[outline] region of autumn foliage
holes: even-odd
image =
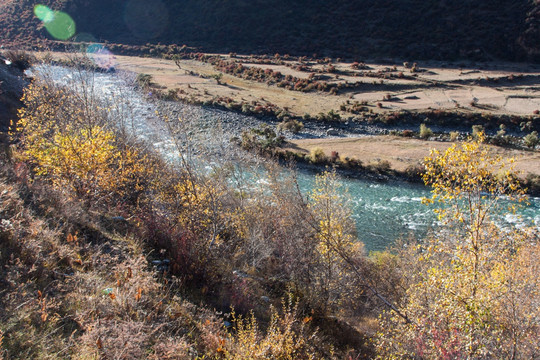
[[[522,191],[517,187],[515,173],[503,159],[490,155],[482,144],[483,134],[459,147],[453,146],[443,154],[435,152],[425,160],[426,172],[423,180],[433,188],[433,199],[426,199],[427,202],[439,201],[444,207],[438,210],[439,218],[445,225],[440,232],[401,252],[403,271],[409,278],[400,309],[407,316],[407,320],[389,313],[382,317],[377,346],[382,358],[399,358],[418,357],[428,359],[477,359],[496,358],[529,359],[538,355],[540,287],[537,276],[540,264],[537,257],[540,248],[533,228],[506,229],[496,225],[495,220],[502,201],[500,196],[521,199]]]
[[[285,172],[274,163],[265,162],[263,175],[224,165],[213,168],[211,173],[199,171],[184,157],[186,150],[177,144],[180,160],[173,167],[131,136],[117,115],[88,91],[79,91],[44,80],[35,80],[25,91],[17,125],[13,130],[14,154],[0,172],[0,258],[2,262],[0,303],[6,311],[0,313],[0,357],[49,358],[187,359],[192,358],[237,359],[310,359],[327,358],[436,359],[535,358],[539,353],[538,345],[540,290],[537,276],[540,271],[538,233],[534,227],[501,227],[497,222],[499,214],[510,214],[524,197],[510,162],[491,155],[482,144],[483,135],[425,159],[425,183],[433,188],[433,197],[424,202],[442,205],[437,211],[442,226],[424,239],[378,253],[366,255],[351,218],[350,200],[333,171],[319,174],[309,195],[300,191],[294,171]],[[265,186],[253,186],[255,176]]]
[[[89,99],[79,96],[62,87],[36,81],[26,89],[22,100],[25,105],[19,112],[18,129],[23,147],[22,158],[30,161],[37,176],[41,176],[49,181],[57,188],[70,188],[77,197],[83,198],[95,205],[108,202],[114,197],[119,197],[136,203],[141,193],[151,180],[154,169],[151,158],[133,143],[131,143],[107,124],[108,113],[106,108],[100,108]]]
[[[74,214],[85,214],[80,221],[89,218],[96,222],[85,226],[109,233],[113,228],[130,242],[159,251],[152,257],[169,261],[166,270],[160,270],[166,285],[170,280],[170,274],[176,276],[174,294],[185,287],[205,296],[210,305],[222,309],[233,307],[242,315],[231,320],[237,331],[227,335],[222,325],[196,323],[206,338],[194,345],[198,354],[234,359],[251,358],[256,348],[258,359],[274,353],[278,358],[321,358],[331,354],[329,344],[315,350],[308,339],[315,339],[315,331],[310,321],[303,322],[306,312],[324,317],[357,298],[345,298],[339,289],[353,283],[353,278],[345,274],[346,266],[336,253],[336,247],[361,256],[361,246],[353,246],[353,229],[351,222],[343,223],[340,218],[348,214],[335,186],[335,175],[327,174],[319,179],[320,187],[309,202],[298,192],[294,178],[278,176],[269,164],[268,175],[270,190],[260,188],[247,190],[232,186],[219,177],[198,172],[187,162],[176,168],[169,166],[129,135],[110,109],[102,105],[91,93],[81,92],[43,80],[35,80],[25,91],[17,125],[12,134],[18,144],[14,157],[22,183],[30,188],[49,187],[51,192],[80,207]],[[67,348],[91,356],[121,356],[121,338],[130,337],[134,343],[125,353],[137,357],[146,349],[159,353],[151,328],[168,311],[183,313],[181,307],[161,303],[158,298],[167,296],[156,282],[149,282],[143,259],[129,255],[129,260],[113,267],[115,287],[107,274],[93,280],[84,278],[84,268],[66,272],[81,271],[79,288],[88,289],[92,280],[107,292],[90,302],[104,316],[97,325],[91,318],[95,315],[84,305],[85,297],[76,296],[74,307],[81,307],[80,324],[73,325],[82,334]],[[74,235],[70,232],[67,237],[69,246],[82,246],[97,235]],[[285,297],[294,297],[295,301],[279,311],[269,311],[269,304],[278,304]],[[183,339],[168,338],[185,352],[190,348]],[[77,249],[73,255],[75,264],[85,263],[86,259]],[[145,317],[139,314],[148,307],[156,307]],[[109,328],[111,318],[118,326]],[[57,242],[55,234],[49,241]]]

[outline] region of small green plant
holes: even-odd
[[[419,136],[423,139],[427,139],[433,135],[433,131],[428,127],[424,124],[422,124],[420,125]]]
[[[496,136],[492,138],[492,143],[499,146],[503,146],[508,144],[509,140],[507,136],[506,135],[506,126],[503,124],[500,125],[500,129],[497,133]]]
[[[525,144],[528,148],[533,149],[539,144],[540,144],[540,141],[538,137],[538,132],[536,131],[534,131],[524,137],[524,139],[523,139]]]
[[[451,131],[453,132],[450,132],[450,140],[454,142],[457,141],[457,140],[459,136],[459,132],[455,131]]]
[[[223,73],[218,73],[220,74],[215,74],[211,75],[211,78],[215,79],[217,84],[220,85],[222,84]]]
[[[256,150],[261,153],[272,150],[283,143],[284,139],[282,136],[278,136],[273,129],[266,125],[262,125],[258,128],[252,128],[243,132],[241,136],[241,145],[243,149],[250,150]]]
[[[533,125],[531,121],[526,122],[524,121],[520,123],[520,130],[522,131],[531,130]]]
[[[317,115],[316,119],[319,121],[339,121],[341,120],[341,116],[332,109],[328,113],[324,113],[322,112]]]
[[[153,77],[152,79],[152,75],[143,73],[139,74],[138,74],[136,78],[136,82],[139,87],[144,89],[149,87],[152,83]]]
[[[248,114],[252,112],[251,110],[251,106],[247,103],[243,103],[242,106],[242,110],[241,108],[242,113],[244,113]]]

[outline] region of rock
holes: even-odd
[[[327,130],[326,133],[327,136],[336,136],[340,135],[340,132],[338,130],[331,128]]]
[[[242,271],[238,270],[234,270],[233,273],[236,276],[240,278],[245,278],[249,277],[248,274]]]

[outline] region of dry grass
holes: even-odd
[[[376,163],[382,161],[389,161],[393,169],[403,171],[410,166],[420,165],[423,161],[424,157],[428,156],[431,149],[443,151],[453,144],[448,142],[429,141],[392,136],[368,136],[359,138],[342,138],[320,139],[292,140],[286,149],[308,154],[316,148],[321,148],[328,157],[333,151],[337,151],[340,155],[358,159],[364,164]],[[522,172],[523,178],[529,174],[540,174],[540,153],[521,150],[505,149],[498,147],[490,146],[490,150],[505,157],[512,157],[516,158],[515,166],[518,171]]]
[[[223,85],[218,85],[215,80],[209,77],[219,73],[209,64],[195,60],[180,60],[180,69],[170,60],[119,55],[114,57],[117,69],[143,73],[151,75],[155,82],[165,90],[182,90],[186,99],[195,98],[203,102],[218,97],[228,97],[238,102],[247,101],[271,102],[281,108],[287,108],[291,114],[299,117],[308,114],[314,117],[320,113],[327,113],[331,110],[337,111],[347,101],[367,102],[368,109],[373,112],[420,111],[435,109],[469,113],[479,110],[469,104],[473,103],[482,105],[482,111],[491,114],[507,114],[532,115],[534,111],[540,109],[540,95],[535,91],[531,91],[530,85],[534,78],[540,76],[540,72],[531,70],[526,66],[498,63],[490,64],[491,68],[482,70],[445,67],[436,62],[421,64],[422,71],[417,73],[411,78],[399,78],[400,73],[410,74],[410,70],[404,66],[400,65],[394,68],[386,65],[369,64],[369,70],[352,69],[350,63],[333,63],[338,73],[325,72],[322,65],[313,65],[312,70],[316,71],[330,83],[363,82],[358,88],[336,95],[326,93],[293,91],[278,87],[223,74],[222,81]],[[300,78],[311,73],[292,70],[291,66],[298,65],[296,61],[284,61],[284,65],[267,65],[253,64],[245,57],[238,57],[239,62],[247,67],[252,66],[271,68],[284,74],[291,74]],[[388,98],[381,109],[377,107],[377,103]],[[66,57],[61,53],[52,53],[55,58]],[[352,114],[341,112],[342,116],[346,117]]]
[[[200,324],[219,323],[213,313],[188,303],[170,292],[171,286],[158,281],[146,258],[139,254],[146,252],[117,231],[113,240],[101,227],[98,214],[86,214],[77,204],[55,191],[38,183],[29,186],[14,181],[13,174],[0,176],[0,258],[2,265],[0,287],[0,332],[3,336],[0,358],[13,359],[91,359],[104,358],[127,359],[188,359],[199,353],[208,353],[213,345],[204,342],[203,335],[214,330],[217,336],[225,337],[224,329],[220,325],[210,329]],[[196,334],[195,339],[185,339],[184,335],[190,332]]]

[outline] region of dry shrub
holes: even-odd
[[[233,313],[233,326],[235,331],[235,335],[229,335],[228,340],[220,350],[224,358],[233,360],[250,359],[316,359],[316,353],[314,345],[318,340],[315,333],[310,333],[306,330],[306,326],[311,320],[310,316],[302,319],[298,319],[297,306],[283,305],[283,313],[280,315],[275,309],[272,313],[272,317],[268,329],[264,332],[260,330],[259,325],[253,315],[245,319],[238,317]]]
[[[0,329],[0,360],[4,360],[4,352],[2,344],[3,340],[3,333]]]
[[[272,317],[269,333],[265,335],[253,326],[255,319],[238,323],[247,338],[256,337],[258,343],[250,345],[244,339],[228,336],[217,318],[203,309],[187,305],[172,294],[180,282],[174,280],[170,289],[159,283],[142,254],[146,252],[141,243],[160,251],[153,256],[170,260],[170,271],[180,278],[184,291],[194,293],[222,309],[232,304],[245,313],[253,310],[258,319],[270,319],[269,305],[290,290],[298,298],[301,309],[313,309],[317,317],[343,315],[354,304],[364,304],[365,288],[359,275],[362,251],[361,243],[352,244],[354,234],[345,202],[340,201],[339,191],[330,177],[309,204],[300,193],[295,179],[282,176],[282,172],[270,169],[267,186],[256,189],[231,186],[220,176],[197,175],[188,165],[182,171],[172,171],[135,144],[130,143],[106,124],[106,115],[98,109],[84,108],[67,89],[35,83],[26,93],[27,107],[21,112],[24,150],[30,165],[21,174],[22,182],[34,192],[41,185],[44,191],[34,193],[33,205],[48,222],[35,218],[30,225],[17,227],[30,240],[26,246],[37,271],[47,275],[37,277],[39,284],[29,283],[27,294],[35,294],[38,289],[47,288],[47,293],[20,311],[32,312],[34,324],[24,327],[22,318],[14,321],[22,328],[16,347],[39,337],[39,318],[47,315],[52,331],[67,323],[55,346],[79,357],[138,358],[147,354],[165,357],[164,348],[155,346],[162,340],[178,347],[182,358],[189,343],[193,355],[221,356],[227,350],[232,358],[249,358],[250,346],[270,346],[260,354],[309,357],[311,335],[303,332],[303,327],[289,308],[282,317]],[[120,229],[101,219],[113,217],[107,211],[129,214]],[[252,133],[269,145],[277,137],[266,128]],[[12,273],[24,274],[31,264],[12,262]],[[50,354],[52,347],[44,349],[36,345],[27,355]],[[311,159],[317,161],[327,160],[321,149]],[[94,142],[104,145],[87,152],[87,145]],[[171,284],[170,274],[161,274],[159,280]],[[62,281],[54,283],[52,274],[62,273]],[[65,201],[54,201],[55,194],[64,194]],[[14,284],[24,283],[20,276],[13,280]],[[6,337],[14,344],[11,330]],[[38,256],[46,257],[44,261],[33,261]],[[62,162],[77,165],[62,167]],[[13,291],[10,298],[19,300]],[[84,168],[86,173],[73,173]]]
[[[150,347],[150,338],[154,330],[147,324],[143,322],[131,321],[124,321],[103,320],[89,325],[89,329],[78,340],[79,344],[75,353],[74,359],[81,359],[101,358],[125,360],[130,359],[143,359]]]
[[[28,188],[24,185],[22,190],[17,185],[8,184],[3,177],[0,186],[0,259],[4,265],[0,268],[1,282],[0,305],[4,311],[0,315],[0,330],[4,335],[3,344],[7,358],[32,358],[71,357],[79,359],[102,358],[135,359],[150,357],[156,358],[183,359],[214,352],[215,345],[209,340],[213,333],[224,339],[223,328],[212,313],[188,303],[173,295],[157,281],[146,260],[141,254],[140,244],[126,237],[114,236],[118,240],[113,240],[100,230],[96,215],[88,214],[80,218],[93,221],[89,224],[72,223],[57,205],[69,207],[69,200],[55,200],[55,192],[49,188],[47,200],[44,193],[32,193],[32,189],[40,189],[38,181]],[[19,191],[26,191],[31,206],[47,217],[45,221],[33,214],[19,196]],[[189,332],[197,334],[189,342],[183,336]],[[214,324],[212,330],[206,327],[207,322]],[[48,224],[54,224],[55,230],[48,229]]]
[[[327,159],[323,149],[318,147],[316,147],[310,151],[310,160],[311,162],[316,164],[325,162]]]
[[[191,347],[185,340],[181,338],[182,339],[172,339],[162,340],[153,347],[154,354],[149,355],[148,358],[150,360],[188,360],[193,358],[193,352]]]
[[[0,179],[0,262],[4,265],[0,269],[2,291],[0,295],[0,307],[4,310],[0,314],[0,326],[5,335],[3,343],[7,359],[14,355],[23,358],[45,358],[46,354],[58,352],[69,344],[69,337],[64,335],[76,329],[75,323],[65,316],[64,304],[58,299],[68,286],[62,281],[57,281],[73,271],[78,250],[76,245],[63,242],[60,229],[50,229],[45,221],[35,217],[20,198],[17,187],[11,184],[6,184],[6,177]],[[47,342],[36,339],[48,338]]]
[[[147,261],[143,258],[129,258],[123,261],[102,251],[97,251],[87,260],[95,269],[84,272],[76,273],[73,278],[74,290],[67,297],[76,320],[81,327],[85,328],[92,327],[96,311],[103,318],[108,318],[120,321],[128,321],[132,319],[138,321],[155,319],[160,312],[153,313],[148,311],[154,308],[158,311],[162,288],[153,278],[153,274],[147,270]]]
[[[428,127],[425,124],[421,124],[420,127],[419,132],[419,136],[423,139],[427,139],[433,135],[433,131]]]

